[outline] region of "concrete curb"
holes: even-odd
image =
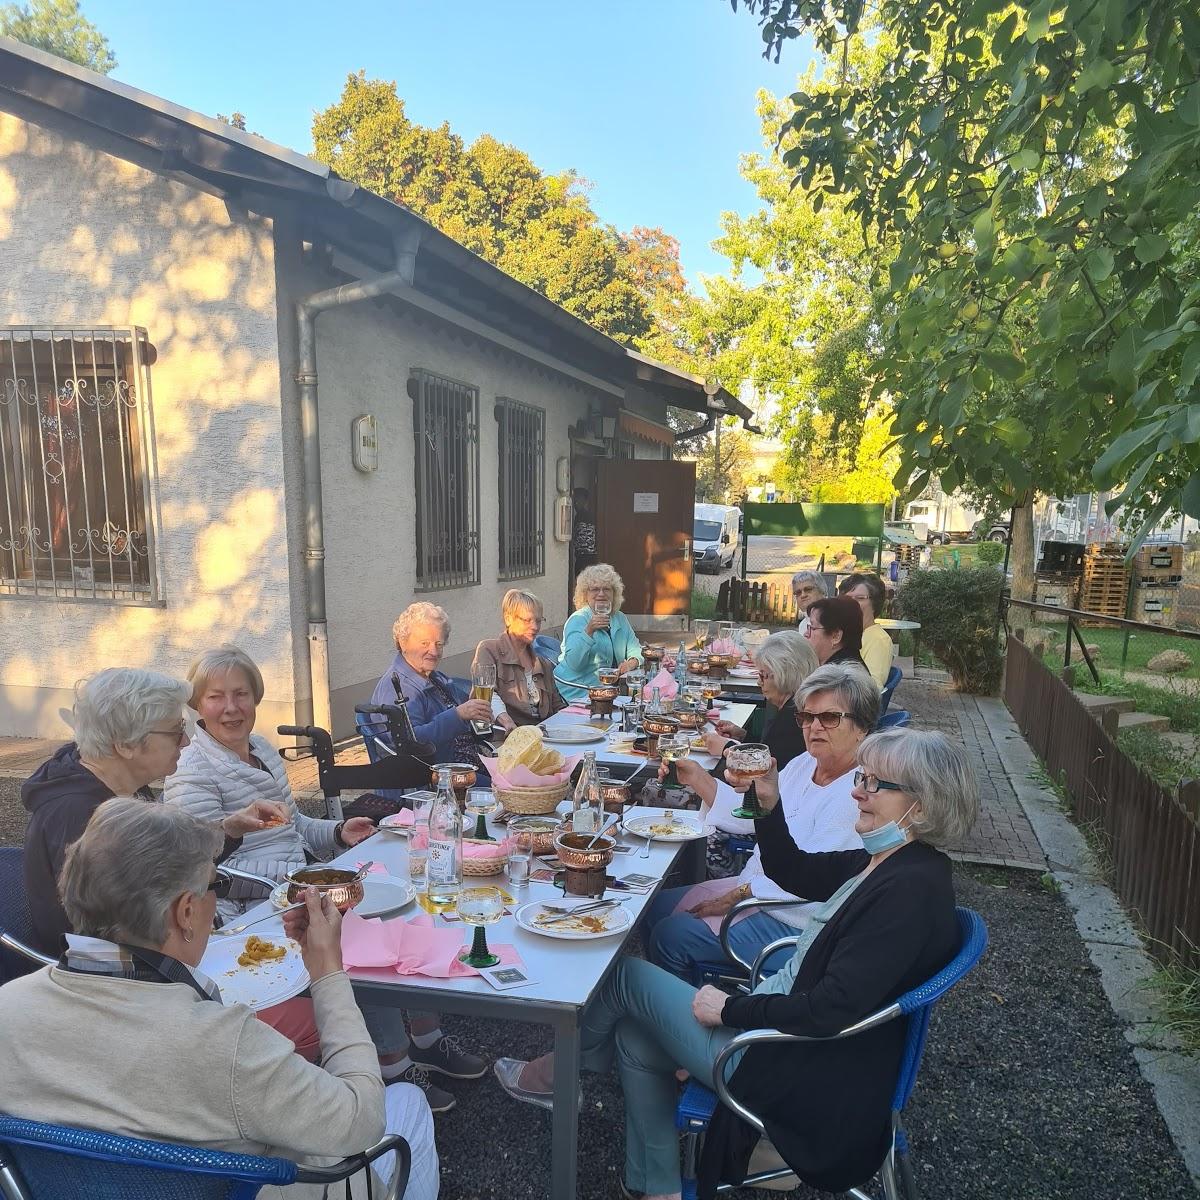
[[[1050,863],[1051,873],[1061,888],[1113,1010],[1127,1026],[1125,1035],[1195,1185],[1200,1189],[1200,1057],[1184,1053],[1168,1032],[1157,1027],[1148,984],[1155,965],[1145,952],[1137,930],[1102,877],[1082,835],[1061,808],[1057,796],[1038,782],[1041,767],[1001,700],[983,696],[975,699],[1011,785]]]

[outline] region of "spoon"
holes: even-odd
[[[591,848],[601,836],[619,820],[619,814],[609,814],[601,826],[584,848],[586,850]]]
[[[244,922],[236,925],[213,930],[213,935],[234,935],[239,934],[254,925],[281,916],[285,913],[305,907],[305,901],[300,901],[250,921]]]

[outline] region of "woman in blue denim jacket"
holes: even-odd
[[[561,657],[555,672],[559,693],[570,702],[587,701],[587,688],[598,683],[598,669],[615,666],[622,674],[642,664],[640,641],[628,620],[620,610],[624,599],[623,583],[616,571],[608,564],[598,563],[584,569],[577,576],[574,597],[576,609],[564,627]]]

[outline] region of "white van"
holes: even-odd
[[[742,514],[738,507],[697,502],[694,507],[693,553],[695,570],[699,573],[709,572],[718,573],[732,565],[738,549]]]

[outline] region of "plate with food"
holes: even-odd
[[[281,1003],[302,993],[309,985],[309,977],[305,968],[298,943],[285,937],[281,930],[270,929],[264,932],[227,936],[213,936],[199,965],[201,970],[215,982],[226,1005],[241,1003],[256,1011]]]
[[[364,897],[353,910],[359,916],[366,919],[391,916],[414,900],[416,894],[414,885],[408,880],[380,873],[370,873],[362,880]],[[278,909],[286,908],[289,904],[287,897],[288,885],[286,881],[275,887],[271,894],[271,903]]]
[[[648,814],[624,820],[625,829],[637,836],[663,842],[680,842],[706,836],[702,823],[691,816],[681,816],[669,809],[665,814]]]
[[[541,727],[544,740],[564,744],[582,744],[603,741],[607,735],[607,730],[592,725],[577,724],[549,725]]]
[[[581,913],[577,916],[563,914],[561,901],[548,905],[538,902],[530,902],[518,908],[514,914],[515,921],[523,929],[539,935],[562,940],[594,940],[612,936],[625,932],[633,922],[630,914],[620,905]],[[579,907],[590,904],[590,901],[581,901]]]

